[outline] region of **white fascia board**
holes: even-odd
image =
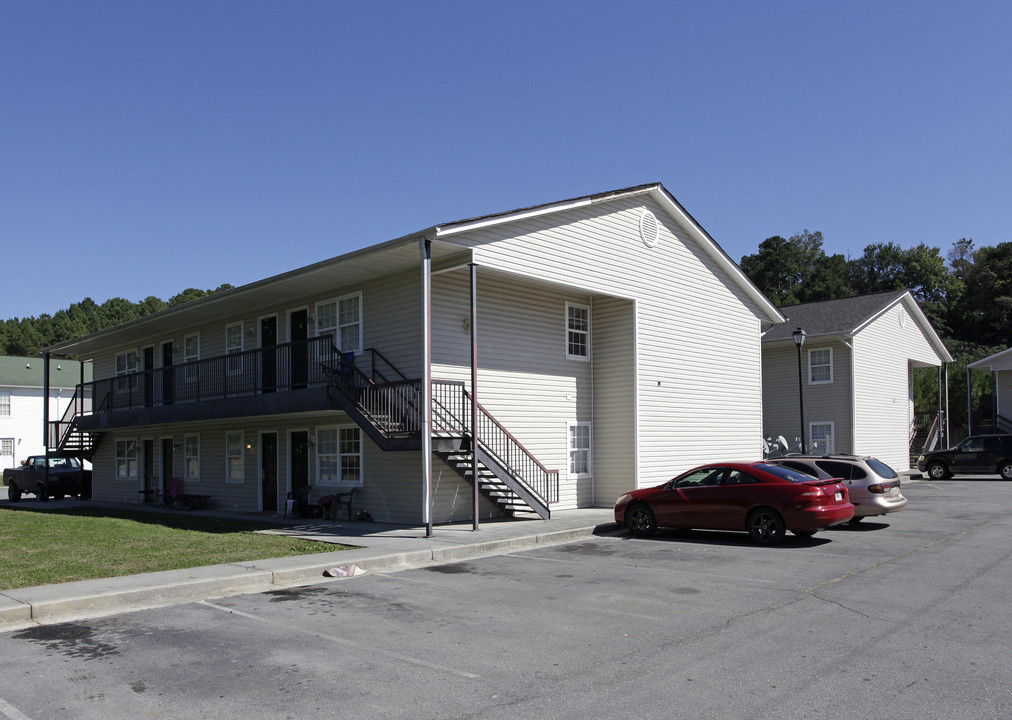
[[[531,218],[590,205],[593,201],[588,198],[556,204],[489,217],[441,226],[436,226],[432,235],[433,239],[439,239],[471,231]]]

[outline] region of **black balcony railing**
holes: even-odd
[[[103,413],[147,407],[159,406],[297,389],[328,383],[328,374],[325,368],[333,366],[340,354],[327,336],[224,355],[186,363],[120,375],[87,383],[78,389],[78,396],[92,398],[94,412]]]

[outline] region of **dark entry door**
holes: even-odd
[[[154,474],[154,441],[146,438],[143,442],[143,498],[146,503],[154,500],[156,496],[156,486]]]
[[[292,497],[298,499],[300,489],[307,487],[309,483],[309,447],[307,431],[297,431],[291,433],[291,486]]]
[[[267,511],[278,511],[278,446],[276,433],[263,433],[261,437],[261,458],[262,510]]]
[[[163,494],[168,493],[170,489],[170,479],[174,471],[173,466],[173,439],[166,438],[161,441],[161,487],[160,489]]]
[[[277,386],[277,361],[276,356],[277,334],[277,316],[266,317],[260,320],[262,392],[274,392]]]
[[[169,405],[173,403],[174,389],[173,352],[173,343],[171,341],[162,343],[162,404]]]
[[[308,369],[307,364],[308,359],[307,354],[308,331],[307,326],[307,310],[303,309],[290,313],[291,355],[291,387],[296,388],[302,388],[306,386]]]
[[[150,346],[143,349],[143,366],[144,374],[143,378],[144,388],[144,403],[147,408],[153,406],[154,384],[154,347]]]

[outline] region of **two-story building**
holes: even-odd
[[[784,317],[662,185],[651,184],[440,225],[224,292],[46,349],[47,354],[75,356],[93,366],[95,380],[82,386],[69,413],[52,423],[52,448],[93,457],[95,499],[121,502],[151,500],[175,478],[185,492],[209,495],[217,507],[239,511],[278,511],[290,493],[319,497],[355,487],[354,509],[388,522],[442,522],[483,517],[611,504],[622,491],[664,481],[702,461],[760,457],[762,429],[760,334]],[[481,495],[471,492],[472,462],[477,466]],[[477,449],[472,455],[472,411],[477,421]]]

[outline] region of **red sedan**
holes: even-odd
[[[787,529],[799,536],[809,536],[826,527],[849,521],[855,514],[846,487],[839,479],[819,479],[787,468],[760,462],[748,463],[719,463],[699,467],[656,487],[635,490],[619,497],[615,506],[615,521],[625,525],[635,536],[649,536],[660,526],[682,529],[698,529],[748,531],[756,543],[771,544],[781,541]]]

